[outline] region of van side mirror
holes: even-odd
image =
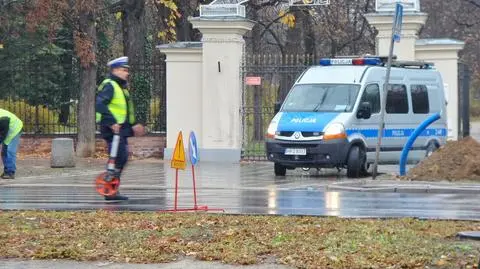
[[[274,109],[274,114],[277,114],[280,110],[282,103],[283,102],[275,102]]]
[[[371,116],[372,106],[370,102],[362,102],[359,107],[357,113],[357,118],[362,119],[369,119]]]

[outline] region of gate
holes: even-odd
[[[241,111],[243,131],[242,146],[242,160],[266,160],[265,149],[265,135],[269,124],[274,115],[274,106],[276,102],[282,102],[296,79],[306,68],[314,63],[315,56],[307,55],[247,55],[244,60],[241,71],[243,82],[242,105]]]

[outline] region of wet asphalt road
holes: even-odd
[[[286,177],[274,177],[272,164],[267,162],[243,164],[222,164],[200,163],[196,168],[197,204],[212,209],[223,209],[225,213],[236,214],[312,215],[319,216],[364,217],[407,217],[454,219],[480,219],[480,212],[477,206],[480,202],[480,196],[472,193],[414,193],[330,191],[325,187],[332,184],[354,182],[335,170],[318,171],[314,170],[306,172],[299,169],[288,172]],[[122,179],[121,193],[130,197],[128,202],[107,202],[94,191],[93,180],[103,169],[102,162],[78,163],[76,168],[58,170],[48,168],[48,161],[36,162],[30,174],[20,175],[16,180],[0,181],[0,209],[11,210],[39,209],[44,210],[104,210],[155,211],[170,210],[174,208],[175,192],[175,174],[168,164],[161,161],[132,161]],[[179,171],[178,209],[194,208],[191,166],[184,171]],[[397,172],[397,166],[381,166],[379,181],[391,178],[391,173]],[[30,161],[22,161],[20,166],[28,166]]]
[[[201,163],[195,168],[197,192],[197,205],[219,210],[211,211],[232,214],[312,215],[319,216],[364,217],[407,217],[453,219],[480,219],[480,194],[480,184],[468,186],[473,192],[457,192],[452,190],[457,187],[453,184],[444,185],[442,193],[423,193],[420,187],[413,186],[411,191],[401,192],[385,191],[381,192],[367,191],[352,191],[330,188],[331,185],[356,183],[360,180],[346,179],[344,171],[331,170],[287,171],[287,177],[274,177],[272,163],[266,162],[242,164],[223,164]],[[130,197],[128,202],[107,202],[94,191],[93,179],[104,170],[104,160],[77,160],[76,168],[67,168],[53,169],[49,167],[49,160],[18,160],[18,175],[16,180],[0,180],[0,210],[24,210],[29,209],[52,210],[81,210],[160,211],[173,209],[175,201],[175,171],[169,167],[169,163],[158,160],[131,161],[122,178],[121,193]],[[190,209],[194,207],[192,176],[192,168],[188,166],[185,171],[179,171],[178,209]],[[380,166],[378,182],[385,182],[398,172],[398,166]],[[471,123],[471,133],[474,138],[480,139],[480,123]]]

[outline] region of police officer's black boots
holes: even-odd
[[[120,195],[120,194],[118,191],[115,195],[111,196],[106,196],[104,197],[106,201],[124,201],[128,200],[128,197],[123,195]]]
[[[128,197],[120,194],[119,190],[115,195],[111,196],[106,196],[104,197],[106,201],[124,201],[128,200]],[[116,178],[118,178],[120,181],[120,178],[122,171],[121,169],[116,169],[113,176]]]

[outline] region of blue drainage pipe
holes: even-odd
[[[400,176],[404,176],[406,173],[406,161],[408,156],[408,152],[409,152],[414,142],[419,135],[432,123],[439,119],[440,119],[440,115],[441,114],[437,113],[433,115],[432,115],[419,125],[410,136],[408,140],[404,146],[402,152],[401,151],[400,166]]]

